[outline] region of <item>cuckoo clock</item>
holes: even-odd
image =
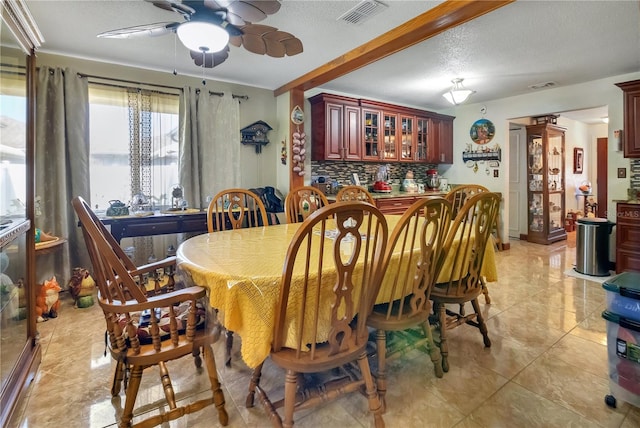
[[[242,144],[247,145],[254,145],[256,153],[261,153],[263,146],[269,143],[267,136],[268,131],[273,130],[266,122],[262,121],[258,121],[240,130],[241,134],[241,140]]]

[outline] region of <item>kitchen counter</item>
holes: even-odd
[[[412,193],[400,191],[393,191],[389,193],[378,193],[370,192],[376,203],[377,208],[384,214],[402,214],[415,202],[420,199],[431,197],[444,196],[447,192],[435,191],[427,191],[420,193],[416,192]],[[327,199],[331,202],[336,202],[336,195],[327,195]]]
[[[415,192],[413,193],[401,191],[393,191],[389,193],[383,193],[369,192],[374,199],[403,198],[414,198],[418,197],[439,196],[444,196],[448,192],[444,192],[436,190],[429,190],[421,193]],[[335,194],[331,195],[326,195],[328,200],[332,202],[336,201],[336,195]]]
[[[617,203],[632,204],[640,204],[640,200],[612,200],[613,203]]]

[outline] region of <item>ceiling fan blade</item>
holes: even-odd
[[[212,68],[224,62],[228,58],[229,54],[229,48],[227,45],[224,50],[214,53],[205,53],[204,56],[202,52],[194,51],[190,51],[191,58],[192,58],[197,66],[202,67],[204,62],[204,68]]]
[[[157,7],[168,11],[181,13],[182,15],[186,17],[195,13],[195,10],[186,4],[182,3],[165,0],[144,0],[151,3]]]
[[[243,46],[250,52],[263,55],[265,54],[274,57],[281,57],[285,55],[292,56],[303,52],[302,42],[294,36],[289,33],[281,31],[274,27],[263,25],[249,24],[241,28],[245,33],[241,38]]]
[[[162,22],[160,23],[148,24],[123,28],[104,32],[97,35],[100,38],[123,38],[152,37],[161,36],[175,31],[175,29],[181,24],[177,22]]]

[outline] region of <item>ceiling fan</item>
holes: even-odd
[[[281,4],[280,0],[162,0],[144,0],[159,8],[182,15],[184,22],[163,22],[123,28],[104,32],[96,36],[103,38],[133,38],[149,36],[153,37],[172,33],[176,33],[181,42],[190,50],[191,57],[197,66],[212,68],[225,61],[229,54],[229,44],[239,47],[241,46],[253,53],[275,57],[293,56],[303,51],[302,42],[291,34],[270,26],[254,24],[279,11]]]

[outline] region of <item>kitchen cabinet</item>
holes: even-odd
[[[369,100],[352,98],[338,95],[322,93],[310,98],[312,125],[312,146],[311,151],[313,160],[356,160],[378,162],[423,162],[432,164],[443,163],[453,163],[453,117],[407,107]]]
[[[384,112],[383,115],[384,124],[383,131],[383,154],[382,161],[398,161],[398,130],[399,118],[396,113]]]
[[[616,244],[616,273],[627,271],[633,271],[640,272],[640,204],[624,203],[617,203]]]
[[[9,143],[0,145],[0,244],[0,333],[2,340],[0,347],[0,426],[8,426],[18,402],[34,377],[41,360],[41,348],[37,338],[35,306],[35,237],[34,214],[34,170],[35,126],[34,122],[35,78],[35,42],[30,37],[40,33],[33,22],[16,2],[2,2],[0,26],[2,37],[0,48],[2,67],[0,82],[3,97],[11,94],[11,103],[0,102],[0,116],[10,118],[10,126],[0,128],[0,141]],[[29,24],[29,28],[24,28],[23,23]]]
[[[367,160],[378,161],[382,159],[382,153],[383,153],[381,140],[382,134],[381,127],[382,123],[381,118],[381,111],[363,108],[362,107],[361,112],[363,120],[363,125],[364,129],[363,136],[363,142],[362,160]]]
[[[399,118],[399,160],[407,162],[413,162],[418,161],[416,148],[417,142],[417,137],[415,130],[416,119],[414,116],[400,115]]]
[[[428,120],[427,151],[427,162],[437,164],[453,164],[453,123],[451,119],[437,118],[431,118]]]
[[[624,116],[623,147],[624,158],[640,158],[640,80],[637,80],[615,84],[623,90],[624,98]]]
[[[319,94],[309,100],[311,104],[312,128],[312,160],[361,160],[361,134],[362,130],[360,118],[361,114],[357,101],[346,97],[324,94]]]
[[[527,125],[527,144],[528,226],[527,241],[546,245],[566,238],[566,233],[564,225],[565,182],[564,178],[565,164],[564,149],[565,129],[551,124]]]

